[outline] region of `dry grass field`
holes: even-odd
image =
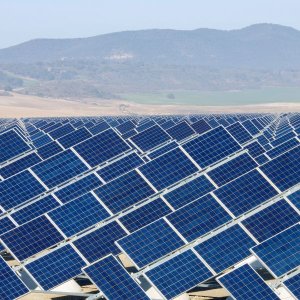
[[[9,96],[0,96],[0,118],[7,118],[34,117],[51,117],[74,116],[120,115],[124,113],[120,109],[120,105],[126,105],[126,112],[148,115],[151,114],[186,114],[209,113],[231,113],[270,112],[274,113],[287,112],[300,112],[300,103],[285,103],[267,104],[253,105],[231,106],[203,106],[181,105],[149,104],[142,104],[117,100],[84,99],[79,101],[60,99],[44,98],[33,96],[22,95],[14,93]]]

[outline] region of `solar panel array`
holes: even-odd
[[[42,290],[50,290],[84,273],[107,299],[149,299],[149,293],[141,284],[140,279],[146,280],[163,299],[172,299],[215,277],[235,299],[279,299],[277,287],[283,287],[299,299],[300,229],[300,114],[292,113],[278,115],[264,114],[196,115],[58,118],[0,119],[0,252],[9,252],[18,262],[11,269],[1,257],[0,291],[1,299],[16,299],[30,292],[18,271],[26,272]],[[250,257],[255,258],[278,281],[278,286],[270,286],[247,262]],[[121,254],[128,257],[135,269],[129,271],[122,262]]]

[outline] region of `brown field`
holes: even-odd
[[[0,96],[0,118],[7,118],[36,117],[51,117],[74,116],[89,116],[112,115],[121,115],[125,113],[120,110],[120,105],[126,105],[127,107],[125,111],[136,114],[186,114],[209,113],[238,113],[261,112],[270,112],[274,113],[289,112],[300,112],[300,103],[284,103],[268,104],[254,105],[232,106],[206,106],[172,105],[166,105],[140,104],[117,100],[84,99],[80,101],[60,99],[44,98],[33,96],[22,95],[14,93],[10,96]]]

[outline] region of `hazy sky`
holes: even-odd
[[[83,37],[118,31],[157,28],[192,29],[203,27],[222,29],[232,29],[244,27],[256,23],[268,22],[291,26],[300,29],[300,0],[0,0],[0,48],[12,45],[35,38],[50,38]]]

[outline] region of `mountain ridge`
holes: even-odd
[[[176,65],[199,65],[207,67],[228,68],[273,69],[281,69],[300,68],[300,31],[290,27],[265,23],[252,25],[238,30],[221,30],[201,28],[192,30],[154,29],[134,31],[124,31],[84,38],[62,39],[36,39],[0,50],[0,63],[26,63],[49,62],[64,60],[80,60],[84,59],[102,61],[130,61],[136,63]]]

